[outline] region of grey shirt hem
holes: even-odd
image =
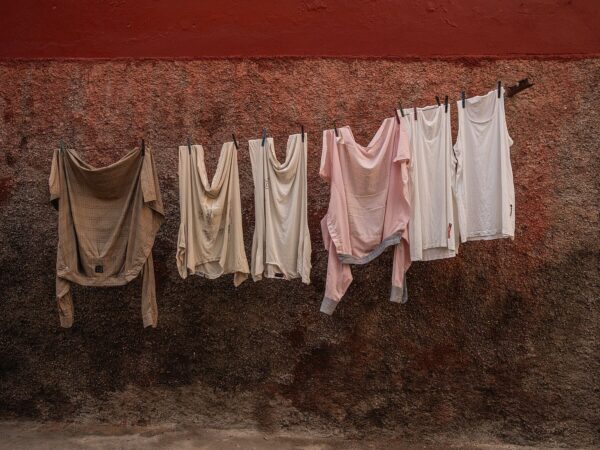
[[[398,234],[394,234],[386,238],[379,244],[369,253],[365,256],[359,257],[347,254],[338,254],[338,257],[341,263],[346,264],[351,264],[360,265],[369,263],[382,254],[385,249],[390,246],[399,244],[403,238]]]

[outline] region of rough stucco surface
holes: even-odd
[[[556,442],[577,445],[600,445],[600,288],[599,259],[600,161],[598,149],[600,60],[560,61],[416,61],[310,59],[306,60],[228,60],[173,62],[5,62],[0,64],[0,270],[0,417],[144,424],[188,421],[210,427],[258,426],[262,430],[301,428],[368,434],[375,428],[410,437],[482,433],[510,443]],[[431,104],[435,94],[456,97],[463,85],[471,95],[487,92],[499,78],[510,84],[527,75],[536,86],[506,101],[517,201],[517,239],[468,243],[454,260],[414,264],[408,275],[410,302],[403,306],[388,302],[392,253],[353,271],[355,279],[333,318],[319,313],[327,262],[318,225],[328,203],[329,187],[318,178],[321,132],[337,117],[339,125],[350,124],[361,143],[366,143],[400,98],[405,107]],[[233,287],[231,275],[215,281],[198,278],[180,280],[174,261],[179,216],[176,148],[188,136],[208,147],[209,171],[214,174],[220,144],[235,130],[242,145],[239,155],[246,249],[249,255],[253,226],[253,189],[246,139],[258,137],[264,125],[274,137],[280,156],[288,133],[297,132],[301,121],[309,134],[309,211],[314,265],[311,285],[273,280]],[[56,213],[49,204],[47,186],[51,154],[61,138],[96,166],[114,162],[143,137],[155,153],[167,216],[154,248],[159,308],[159,328],[141,328],[139,279],[121,288],[74,288],[75,326],[60,330],[54,300]]]

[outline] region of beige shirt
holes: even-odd
[[[261,139],[248,141],[254,182],[255,204],[255,228],[253,237],[251,271],[254,282],[264,277],[290,279],[301,277],[305,284],[310,284],[311,256],[311,244],[307,218],[307,139],[305,133],[303,141],[301,134],[295,134],[288,137],[284,163],[280,163],[277,159],[272,138],[266,138],[264,148]]]
[[[73,322],[73,306],[70,282],[86,286],[111,286],[124,285],[143,272],[142,303],[143,326],[157,326],[157,311],[152,253],[155,236],[164,218],[163,206],[151,149],[146,148],[144,158],[139,149],[135,149],[119,161],[104,168],[95,168],[84,162],[74,150],[55,151],[49,181],[51,200],[58,209],[58,238],[56,292],[61,326],[70,327]]]
[[[234,273],[234,285],[237,286],[248,278],[249,269],[244,249],[237,154],[233,141],[223,144],[215,175],[209,185],[204,158],[204,151],[202,145],[192,145],[191,150],[186,146],[179,146],[179,153],[180,223],[176,259],[180,276],[185,279],[191,273],[214,279],[224,274]]]

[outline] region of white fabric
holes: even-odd
[[[180,276],[185,279],[188,274],[196,274],[212,279],[228,273],[234,273],[234,285],[238,287],[248,276],[249,270],[244,248],[237,154],[233,141],[223,144],[217,167],[212,181],[209,185],[204,158],[204,151],[202,145],[193,145],[190,152],[187,146],[179,146],[179,169],[180,211],[181,217],[176,258]]]
[[[267,138],[263,148],[261,139],[249,140],[249,149],[254,182],[255,202],[255,228],[253,237],[251,263],[251,273],[254,281],[260,280],[264,277],[290,279],[301,277],[304,283],[310,284],[311,256],[311,244],[307,216],[307,135],[304,133],[304,143],[299,133],[288,137],[284,163],[277,161],[273,138]]]
[[[409,225],[410,252],[412,261],[441,259],[455,256],[457,252],[457,228],[455,222],[455,201],[453,191],[453,162],[450,114],[450,104],[446,113],[444,105],[418,108],[415,121],[414,109],[405,110],[402,119],[408,131],[411,151],[411,161],[409,169],[411,184],[411,217]]]
[[[514,239],[515,223],[515,199],[513,177],[510,158],[510,147],[513,143],[507,129],[504,106],[504,88],[499,99],[496,89],[485,95],[466,99],[466,106],[462,109],[462,101],[457,102],[459,129],[456,143],[454,147],[457,159],[456,176],[457,197],[461,238],[463,242],[470,240],[484,240],[510,237]]]

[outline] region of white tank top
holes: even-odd
[[[461,100],[457,102],[459,130],[454,148],[456,153],[456,184],[460,231],[462,243],[468,240],[484,240],[510,237],[514,239],[515,221],[515,199],[513,177],[510,158],[510,146],[514,143],[508,133],[505,117],[504,100],[504,88],[499,98],[496,89],[487,94],[466,99],[465,109]]]
[[[416,121],[413,109],[405,110],[402,119],[408,130],[411,150],[411,161],[409,169],[411,184],[411,217],[409,226],[411,261],[442,259],[455,256],[457,251],[457,238],[455,222],[455,202],[452,188],[453,176],[453,164],[450,113],[450,104],[447,113],[442,105],[417,108]]]

